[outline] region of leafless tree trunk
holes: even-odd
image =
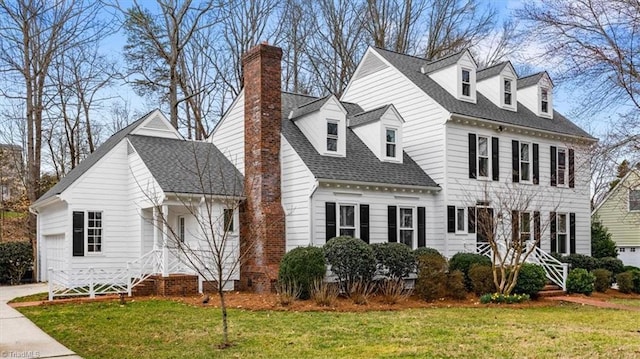
[[[415,51],[419,40],[416,30],[416,26],[423,16],[425,11],[430,4],[424,0],[367,0],[367,4],[366,9],[367,17],[363,22],[364,27],[371,37],[374,46],[402,53],[411,53]]]

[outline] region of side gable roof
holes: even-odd
[[[616,186],[609,191],[600,203],[596,206],[592,212],[592,216],[610,199],[611,195],[619,190],[623,186],[627,186],[628,184],[627,182],[632,175],[636,176],[637,180],[637,184],[640,185],[640,170],[634,166],[629,171],[616,185]]]
[[[223,154],[216,146],[209,142],[194,141],[136,135],[128,135],[128,139],[161,188],[166,193],[197,194],[232,196],[241,196],[243,192],[243,176]]]
[[[325,103],[330,99],[332,95],[326,95],[328,96],[321,97],[307,103],[301,106],[295,108],[291,110],[290,117],[292,119],[301,117],[307,114],[320,110]]]
[[[517,89],[521,89],[536,85],[545,74],[545,72],[540,72],[535,74],[529,75],[525,77],[519,78],[517,81]]]
[[[556,111],[552,119],[543,118],[539,117],[522,105],[518,104],[516,112],[500,108],[480,93],[477,93],[477,104],[458,100],[428,76],[420,71],[426,60],[374,47],[374,51],[387,61],[424,92],[452,114],[456,114],[494,121],[502,123],[558,133],[592,140],[596,139]]]
[[[289,113],[295,108],[315,100],[313,97],[282,92],[282,133],[315,177],[321,179],[353,181],[358,182],[402,185],[434,188],[438,186],[407,154],[403,152],[403,163],[381,162],[351,129],[347,128],[346,139],[346,157],[324,156],[318,153],[313,146],[294,122],[285,115]],[[349,115],[363,112],[362,108],[352,103],[342,103]]]
[[[489,78],[499,75],[502,71],[502,70],[510,63],[505,61],[494,65],[489,67],[487,67],[476,72],[476,81],[480,81]]]
[[[357,113],[351,116],[349,120],[349,127],[354,127],[365,124],[375,121],[379,120],[384,113],[393,106],[391,105],[385,105],[368,111]]]
[[[109,152],[128,135],[159,109],[155,109],[129,125],[117,132],[109,138],[92,153],[90,154],[83,160],[72,170],[59,180],[60,181],[39,198],[32,206],[36,206],[49,198],[60,194],[70,186]]]
[[[421,66],[420,71],[426,74],[439,70],[457,63],[460,59],[468,50],[465,49],[453,54],[442,57],[443,58],[436,59],[430,62],[426,60],[415,57],[414,58],[421,60],[423,63],[422,68]],[[387,51],[379,48],[375,48],[380,50]],[[408,54],[404,56],[409,56]]]

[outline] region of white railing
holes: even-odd
[[[96,294],[113,294],[126,292],[130,282],[129,272],[125,268],[111,269],[91,268],[87,269],[57,270],[49,268],[48,272],[49,300],[53,300],[54,297],[87,296],[94,298]]]
[[[549,254],[539,248],[536,245],[527,259],[527,262],[540,265],[544,268],[548,279],[555,284],[562,288],[563,291],[566,291],[566,282],[568,275],[568,264],[561,262]]]
[[[133,261],[127,262],[127,270],[129,274],[129,280],[127,290],[128,295],[131,296],[133,287],[141,283],[155,273],[161,272],[162,260],[162,250],[153,250]]]

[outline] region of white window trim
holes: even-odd
[[[504,107],[510,109],[515,109],[517,101],[516,96],[517,91],[514,91],[514,87],[515,81],[513,78],[504,76],[502,77],[501,78],[501,101],[502,107]],[[506,101],[506,94],[505,81],[509,81],[511,85],[510,93],[511,95],[511,104],[507,104]]]
[[[333,155],[339,155],[340,153],[340,120],[328,119],[326,120],[325,131],[325,142],[324,144],[326,153]],[[335,124],[337,127],[337,135],[330,135],[328,132],[328,124]],[[331,150],[329,150],[328,145],[327,143],[329,139],[335,139],[336,143],[336,149],[335,151]]]
[[[556,164],[556,170],[555,168],[556,176],[556,187],[569,187],[569,153],[568,148],[562,147],[556,147],[556,159],[555,157]],[[560,170],[560,151],[564,151],[565,163],[563,182],[565,183],[560,184],[560,174],[559,176]]]
[[[473,100],[474,98],[473,94],[474,90],[473,79],[473,70],[469,68],[460,66],[459,70],[459,74],[460,78],[459,82],[460,90],[460,98],[462,99],[469,100]],[[469,95],[464,95],[464,91],[463,90],[464,86],[462,85],[466,84],[463,79],[463,72],[468,70],[469,74]]]
[[[184,215],[181,215],[177,217],[177,218],[178,240],[184,243],[186,239],[186,220]]]
[[[631,209],[631,192],[634,191],[640,191],[640,187],[636,187],[638,188],[630,188],[627,194],[627,206],[628,212],[635,213],[640,212],[640,208],[636,209]]]
[[[463,207],[460,207],[456,206],[455,209],[455,230],[456,228],[455,234],[467,234],[468,229],[467,227],[468,217],[467,208]],[[459,229],[458,214],[459,211],[462,211],[463,214],[462,229]]]
[[[237,214],[237,210],[234,208],[223,208],[222,213],[222,228],[223,234],[226,230],[225,221],[225,212],[230,210],[231,212],[232,210],[232,216],[233,230],[229,232],[228,231],[228,235],[235,236],[237,235],[239,230]]]
[[[534,215],[532,212],[526,211],[518,211],[518,216],[519,224],[518,228],[519,232],[519,238],[522,238],[522,234],[524,233],[528,233],[529,237],[530,238],[526,241],[532,241],[535,239],[534,232]],[[527,232],[523,232],[524,225],[523,216],[524,214],[528,214],[529,218],[529,231]]]
[[[482,180],[492,180],[492,159],[491,161],[492,153],[492,140],[490,136],[481,135],[476,133],[476,168],[477,174],[476,178]],[[487,176],[481,176],[480,171],[480,138],[483,137],[487,139],[487,156],[486,156],[488,164],[487,167]]]
[[[353,229],[350,227],[342,227],[340,220],[340,210],[342,206],[354,206],[354,238],[360,238],[359,228],[360,226],[359,207],[359,203],[345,202],[335,204],[337,205],[336,215],[336,232],[337,236],[341,236],[341,228],[349,229]]]
[[[552,103],[552,93],[551,88],[543,86],[539,86],[538,97],[538,109],[540,116],[549,117],[551,117],[553,112]],[[542,103],[543,101],[542,96],[543,90],[546,90],[547,94],[547,112],[542,111]]]
[[[383,148],[384,158],[389,159],[397,159],[399,154],[399,139],[398,134],[399,136],[399,132],[398,128],[392,127],[385,127],[384,130],[384,136],[383,140],[384,144]],[[387,149],[387,145],[388,145],[392,143],[395,147],[395,156],[388,156]],[[395,141],[393,142],[388,142],[387,139],[387,131],[394,131],[395,133],[395,137],[394,135]]]
[[[518,167],[519,183],[532,184],[533,182],[533,143],[529,142],[519,141],[518,144],[518,163],[519,169]],[[522,166],[523,161],[522,160],[522,145],[528,145],[528,154],[529,180],[523,180],[522,175],[523,175]]]
[[[417,249],[417,207],[413,206],[406,206],[398,205],[397,208],[397,239],[398,243],[403,243],[401,233],[402,230],[412,230],[412,242],[411,249]],[[401,227],[401,209],[410,209],[412,216],[412,228]]]
[[[104,227],[105,220],[105,216],[104,211],[100,210],[84,210],[84,248],[85,256],[104,256],[105,250],[104,242],[105,234],[105,225]],[[97,213],[101,213],[101,227],[99,227],[101,230],[100,243],[101,251],[89,251],[89,236],[88,232],[89,226],[89,212]],[[97,226],[93,228],[98,228]]]
[[[624,253],[626,249],[624,248],[626,247],[619,247],[618,250],[619,253]]]
[[[560,240],[559,236],[564,233],[565,237],[565,249],[566,251],[562,253],[558,252],[560,254],[570,254],[570,249],[569,226],[570,226],[569,222],[570,220],[569,213],[562,212],[558,212],[556,215],[556,241],[557,249],[561,248],[560,244]],[[560,221],[559,219],[561,215],[565,216],[565,225],[564,232],[561,233],[560,228],[561,230],[560,224],[559,226]]]
[[[635,253],[636,252],[636,248],[634,247],[630,247],[629,250],[631,253]]]

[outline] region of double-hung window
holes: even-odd
[[[462,92],[462,96],[466,97],[470,97],[471,95],[471,81],[470,70],[464,69],[462,69],[461,78]]]
[[[532,238],[531,233],[531,214],[528,212],[520,212],[520,223],[519,227],[520,233],[520,238],[523,244]]]
[[[566,149],[562,148],[558,148],[557,157],[557,185],[566,185],[567,181],[566,179],[567,173],[567,154]]]
[[[223,221],[224,229],[225,233],[230,233],[234,232],[234,210],[231,208],[225,208],[223,214]]]
[[[331,120],[327,122],[327,137],[326,141],[327,143],[327,151],[332,152],[337,152],[338,150],[338,123],[335,121],[331,121]]]
[[[342,236],[356,237],[356,216],[355,205],[347,204],[341,204],[339,207],[339,235]]]
[[[505,79],[504,82],[504,95],[503,93],[504,99],[504,105],[511,106],[512,106],[512,80],[510,79]]]
[[[547,114],[549,113],[549,101],[548,97],[549,97],[548,89],[544,88],[542,88],[540,93],[541,95],[541,112]]]
[[[413,208],[399,207],[399,241],[405,244],[411,248],[414,248],[413,243],[414,231],[414,227]]]
[[[178,219],[178,238],[180,242],[184,242],[185,240],[185,217],[183,216],[179,216]]]
[[[386,153],[386,157],[396,158],[396,141],[397,135],[396,137],[397,132],[396,129],[392,129],[388,128],[386,130],[386,134],[385,139],[386,147],[385,151]]]
[[[640,211],[640,189],[632,189],[630,190],[629,191],[629,211]]]
[[[466,224],[465,217],[465,209],[463,208],[456,208],[456,232],[464,232],[465,230],[465,222]]]
[[[490,161],[489,160],[489,138],[482,136],[478,136],[478,147],[477,151],[478,155],[478,176],[484,178],[488,177],[490,172],[489,165]]]
[[[568,244],[567,246],[568,238],[567,232],[568,219],[566,213],[559,213],[556,215],[557,229],[556,227],[557,239],[557,248],[554,250],[558,253],[563,254],[568,254]]]
[[[92,253],[97,253],[102,252],[102,232],[103,228],[102,219],[102,212],[96,211],[87,211],[87,252]]]
[[[531,180],[531,157],[530,144],[521,142],[520,145],[520,181],[526,182]]]

